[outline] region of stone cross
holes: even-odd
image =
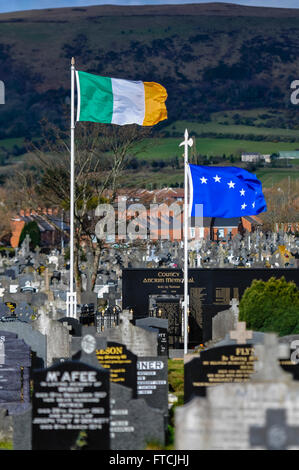
[[[120,314],[119,318],[123,324],[128,324],[133,317],[133,313],[131,311],[127,310],[123,310]]]
[[[266,412],[266,421],[264,427],[254,426],[250,428],[250,446],[262,446],[268,450],[285,450],[292,446],[298,446],[299,442],[299,427],[292,427],[288,426],[287,422],[286,409],[268,409]]]
[[[281,367],[278,361],[280,359],[288,359],[290,354],[289,347],[287,344],[279,344],[278,342],[277,335],[273,333],[265,334],[264,345],[255,345],[254,350],[258,359],[255,363],[255,368],[256,372],[250,377],[254,381],[273,381],[277,380],[290,381],[292,380],[292,375],[284,371]]]
[[[243,344],[247,343],[247,339],[252,339],[252,336],[253,332],[251,331],[247,331],[246,328],[246,322],[237,322],[235,331],[230,331],[230,338],[237,341],[235,342],[238,344]]]

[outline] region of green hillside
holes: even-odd
[[[296,127],[297,110],[290,103],[290,82],[298,78],[299,10],[255,8],[221,4],[194,4],[177,6],[120,7],[104,6],[84,8],[41,10],[0,15],[0,78],[6,85],[6,104],[1,108],[0,121],[0,139],[10,137],[37,136],[39,131],[38,121],[43,117],[67,125],[70,85],[69,65],[71,56],[75,56],[77,68],[93,73],[122,78],[161,82],[167,89],[169,97],[167,102],[169,113],[168,125],[177,120],[208,122],[211,114],[226,110],[248,110],[258,108],[269,108],[273,110],[289,110],[289,117],[282,113],[279,125],[272,120],[270,127]],[[156,130],[164,128],[161,124]]]

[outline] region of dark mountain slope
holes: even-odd
[[[69,66],[71,56],[75,56],[77,68],[93,73],[136,80],[158,81],[168,89],[169,120],[184,119],[206,120],[210,112],[225,109],[246,109],[260,107],[284,108],[290,106],[290,82],[298,78],[299,22],[299,10],[257,8],[215,3],[215,4],[133,7],[116,7],[111,6],[33,11],[0,15],[0,78],[6,84],[6,105],[0,108],[0,138],[12,136],[34,135],[38,134],[38,121],[43,117],[59,122],[62,118],[62,108],[68,101],[70,84]]]

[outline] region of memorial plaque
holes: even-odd
[[[254,363],[256,359],[254,355],[254,348],[248,344],[237,344],[212,348],[201,352],[200,357],[196,357],[184,365],[184,396],[185,404],[195,396],[206,396],[206,388],[225,383],[242,383],[248,381],[251,375],[254,371]]]
[[[229,305],[224,303],[235,297],[241,298],[246,288],[250,286],[254,279],[268,280],[272,277],[280,278],[284,276],[287,281],[293,281],[299,286],[299,279],[295,269],[274,269],[262,268],[252,269],[226,268],[224,277],[222,268],[190,268],[188,272],[188,287],[190,298],[190,321],[189,344],[195,346],[202,342],[206,342],[212,339],[212,317]],[[124,309],[129,308],[133,310],[134,319],[146,317],[148,313],[149,297],[154,295],[183,296],[183,272],[178,269],[167,268],[139,269],[128,268],[122,270],[122,305]],[[200,288],[200,292],[190,292],[194,289]],[[197,306],[200,300],[200,308]]]
[[[96,349],[96,355],[97,359],[102,367],[110,370],[110,381],[132,389],[133,398],[136,398],[137,394],[137,356],[127,349],[125,345],[114,342],[108,342],[106,349]]]
[[[98,450],[109,449],[110,445],[109,428],[110,411],[109,404],[109,373],[77,361],[65,361],[49,368],[34,371],[33,376],[32,433],[32,450],[77,450],[81,449],[92,450]]]
[[[144,398],[148,405],[154,408],[160,409],[164,411],[164,414],[168,414],[168,357],[146,357],[138,358],[137,365],[137,394],[139,398]]]
[[[182,331],[181,318],[182,318],[179,300],[178,298],[168,299],[167,298],[163,299],[159,298],[161,299],[157,299],[156,304],[158,316],[164,318],[168,320],[168,343],[170,347],[174,348],[179,347],[180,340],[182,335]]]

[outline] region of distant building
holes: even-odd
[[[278,155],[279,155],[278,158],[281,159],[299,159],[299,151],[293,150],[295,151],[280,151]]]
[[[260,161],[263,159],[261,154],[259,153],[242,153],[241,157],[241,161],[243,162],[250,163],[255,163]]]
[[[247,163],[255,163],[263,161],[266,163],[271,163],[271,156],[270,154],[250,153],[242,153],[241,157],[241,161]]]
[[[60,244],[61,240],[61,228],[62,224],[60,215],[57,210],[49,209],[44,209],[39,211],[29,210],[21,210],[19,214],[11,220],[12,235],[10,241],[11,246],[14,248],[18,247],[20,237],[23,227],[30,222],[36,222],[40,231],[41,239],[41,246],[48,247],[54,247]],[[64,222],[63,224],[64,240],[68,242],[69,234],[69,225]]]
[[[265,162],[266,163],[271,163],[271,155],[269,154],[262,154],[261,156],[262,158]]]

